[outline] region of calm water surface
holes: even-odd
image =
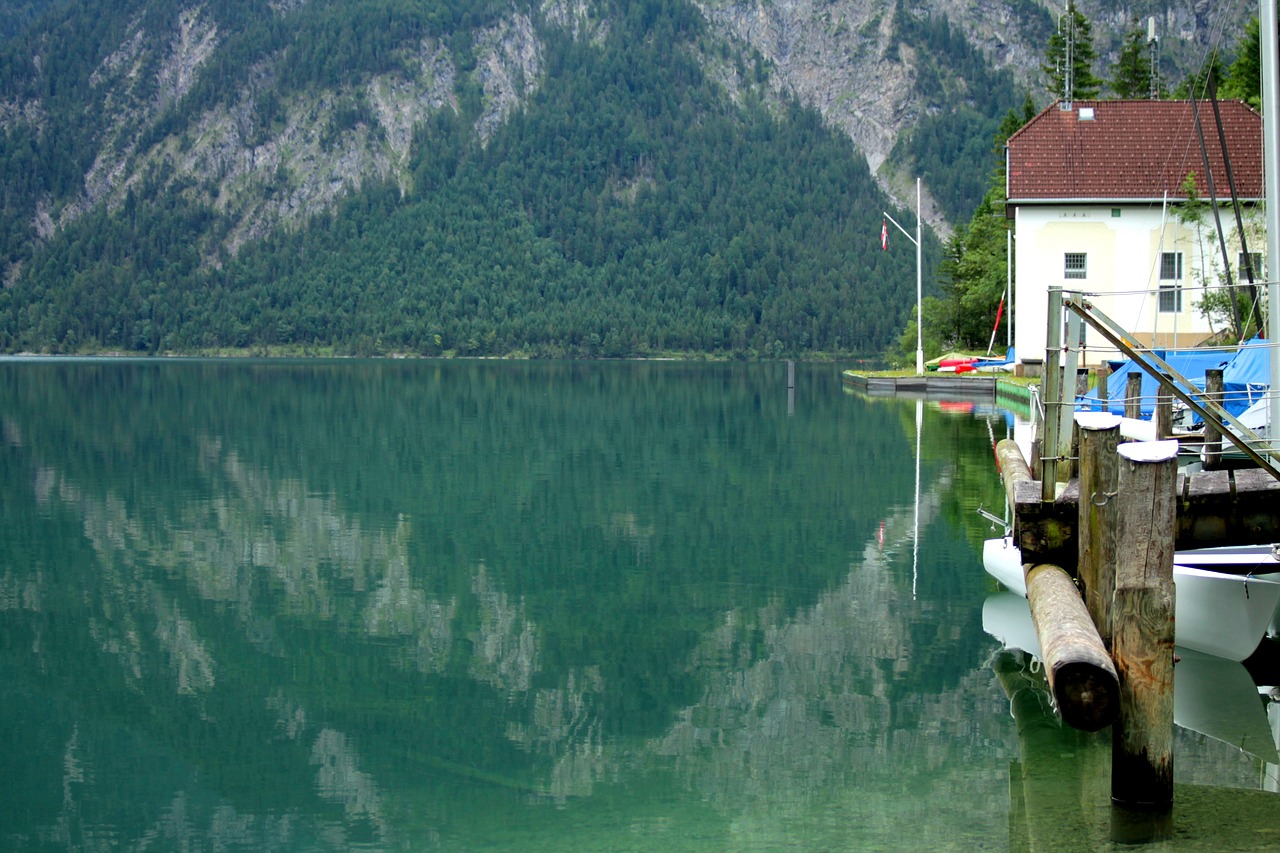
[[[1063,732],[1046,710],[1039,676],[983,628],[983,608],[997,590],[981,569],[981,540],[992,533],[975,509],[1004,507],[990,445],[1007,430],[1004,413],[843,393],[837,367],[800,365],[789,395],[785,366],[661,363],[62,361],[0,361],[0,804],[0,845],[13,850],[1091,850],[1123,835],[1107,806],[1107,739]],[[1280,845],[1280,802],[1261,790],[1274,766],[1218,740],[1178,730],[1178,810],[1163,849],[1264,849]]]

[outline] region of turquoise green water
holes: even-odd
[[[791,395],[784,366],[667,363],[10,361],[0,363],[0,804],[0,844],[14,850],[1002,850],[1028,847],[1025,742],[993,663],[1000,645],[983,630],[982,609],[994,587],[981,571],[980,542],[990,531],[975,509],[1002,507],[990,440],[1004,435],[1004,417],[922,403],[919,465],[915,402],[870,400],[843,392],[836,367],[800,365]],[[1106,805],[1097,741],[1057,732],[1035,742],[1049,789]],[[1180,735],[1179,781],[1258,788],[1264,768],[1250,756],[1192,734]],[[1093,848],[1109,820],[1091,806],[1078,815]],[[1269,822],[1252,822],[1242,848],[1280,841]],[[1034,849],[1074,849],[1062,834]],[[1183,842],[1204,835],[1180,824]]]

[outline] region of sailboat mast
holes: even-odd
[[[1280,353],[1275,349],[1280,340],[1280,287],[1277,283],[1277,274],[1280,270],[1280,158],[1278,154],[1277,130],[1280,117],[1280,79],[1277,75],[1278,61],[1276,0],[1259,0],[1259,24],[1261,48],[1261,84],[1263,107],[1263,151],[1264,157],[1267,252],[1268,337],[1271,349],[1270,366],[1270,412],[1268,438],[1272,459],[1280,459],[1274,440],[1275,433],[1280,430]]]

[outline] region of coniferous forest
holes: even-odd
[[[277,228],[230,251],[224,187],[151,170],[118,201],[86,205],[84,184],[103,139],[122,132],[99,102],[95,76],[139,19],[155,18],[157,34],[184,9],[176,0],[53,3],[35,27],[39,39],[8,38],[0,58],[0,104],[40,104],[39,120],[26,120],[20,107],[3,112],[0,164],[4,289],[0,294],[0,347],[2,351],[172,353],[232,350],[311,353],[611,357],[687,352],[752,357],[825,353],[878,353],[898,333],[914,306],[915,251],[903,239],[880,251],[881,209],[908,223],[915,213],[890,207],[856,149],[813,111],[767,93],[768,63],[708,37],[703,19],[686,0],[648,0],[610,5],[602,36],[585,39],[532,13],[545,54],[537,87],[485,140],[475,130],[485,100],[470,34],[509,9],[465,0],[430,8],[403,0],[316,0],[282,15],[249,0],[215,0],[200,7],[215,20],[219,43],[190,88],[137,134],[135,151],[192,144],[197,118],[249,83],[266,56],[276,57],[270,90],[255,99],[251,121],[265,140],[279,130],[289,98],[327,89],[354,93],[333,120],[347,127],[375,124],[359,81],[396,68],[423,38],[445,43],[458,71],[454,103],[415,128],[406,179],[369,180],[300,227]],[[708,57],[734,70],[739,86],[733,94],[707,76]],[[135,80],[158,78],[147,57],[140,58]],[[929,232],[925,249],[931,268],[941,249]],[[86,207],[74,219],[58,215],[71,204]]]

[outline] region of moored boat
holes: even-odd
[[[1271,624],[1280,600],[1280,576],[1266,577],[1248,574],[1233,574],[1182,564],[1176,554],[1173,575],[1175,586],[1175,642],[1180,646],[1231,660],[1244,660],[1256,650]],[[1025,598],[1026,592],[1020,551],[1013,543],[1009,536],[985,540],[983,560],[986,571],[1008,589]]]
[[[1280,761],[1263,704],[1259,700],[1257,687],[1243,664],[1180,646],[1178,650],[1179,659],[1175,668],[1174,719],[1177,725],[1219,740],[1271,763]],[[982,622],[984,631],[1009,649],[1019,649],[1037,657],[1042,654],[1026,600],[1010,591],[1001,591],[988,596],[983,605]]]

